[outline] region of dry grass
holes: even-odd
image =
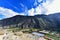
[[[44,37],[40,37],[38,40],[46,40]]]
[[[15,32],[14,35],[19,36],[23,35],[23,32]]]
[[[4,35],[4,31],[0,30],[0,35]]]

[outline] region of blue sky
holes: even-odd
[[[22,15],[29,16],[33,16],[39,14],[48,14],[46,15],[51,14],[56,12],[60,12],[60,9],[59,10],[58,5],[60,7],[59,5],[60,3],[60,1],[58,0],[59,1],[55,0],[51,1],[53,0],[0,0],[0,19],[8,18],[16,15]]]
[[[0,6],[3,7],[10,9],[11,9],[16,12],[22,12],[23,10],[22,4],[28,7],[29,10],[32,6],[30,6],[34,4],[32,3],[35,1],[33,1],[28,2],[28,0],[24,1],[25,0],[0,0]],[[30,4],[30,5],[29,6],[29,4]]]

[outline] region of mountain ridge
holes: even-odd
[[[13,17],[1,20],[0,21],[0,27],[7,28],[13,27],[26,28],[38,28],[48,30],[59,30],[60,29],[59,25],[60,27],[60,19],[59,21],[60,17],[60,13],[55,13],[57,14],[45,15],[41,15],[29,16],[25,16],[17,15]]]

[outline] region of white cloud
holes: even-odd
[[[43,5],[42,7],[39,3],[39,6],[38,6],[35,8],[29,10],[29,15],[33,15],[40,14],[47,14],[45,15],[56,13],[60,12],[60,0],[46,0],[46,4],[45,2],[41,4]],[[34,5],[37,5],[38,3],[35,1]],[[40,2],[42,0],[37,0]]]
[[[34,16],[34,8],[33,8],[28,11],[28,15],[33,16]]]
[[[3,15],[5,19],[6,18],[7,18],[17,15],[24,15],[24,13],[20,13],[20,14],[16,12],[13,11],[13,10],[1,7],[0,8],[0,15]],[[0,19],[1,19],[1,18],[0,17]]]
[[[33,9],[28,10],[28,15],[31,16],[42,14],[45,14],[47,12],[47,8],[46,10],[43,6],[40,5],[35,8],[31,8]]]
[[[43,0],[38,0],[36,1],[41,2]]]
[[[48,10],[47,14],[51,14],[55,13],[60,12],[60,0],[54,0],[52,4],[51,4],[46,7]]]
[[[38,4],[38,2],[41,2],[42,0],[35,0],[35,3],[34,4],[35,6],[37,6],[36,8],[33,8],[29,10],[28,12],[30,16],[32,15],[33,16],[38,14],[45,14],[47,12],[47,9],[45,7],[47,5],[48,2],[46,3],[44,2],[44,3],[42,3],[43,6],[41,6],[41,4]],[[44,5],[44,4],[46,4]],[[38,5],[38,6],[37,6]]]

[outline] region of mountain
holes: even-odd
[[[0,27],[7,28],[15,27],[22,28],[36,28],[48,30],[59,31],[60,31],[60,13],[54,13],[56,14],[44,15],[43,14],[41,15],[29,16],[25,16],[17,15],[13,17],[4,19],[2,20],[0,20]]]

